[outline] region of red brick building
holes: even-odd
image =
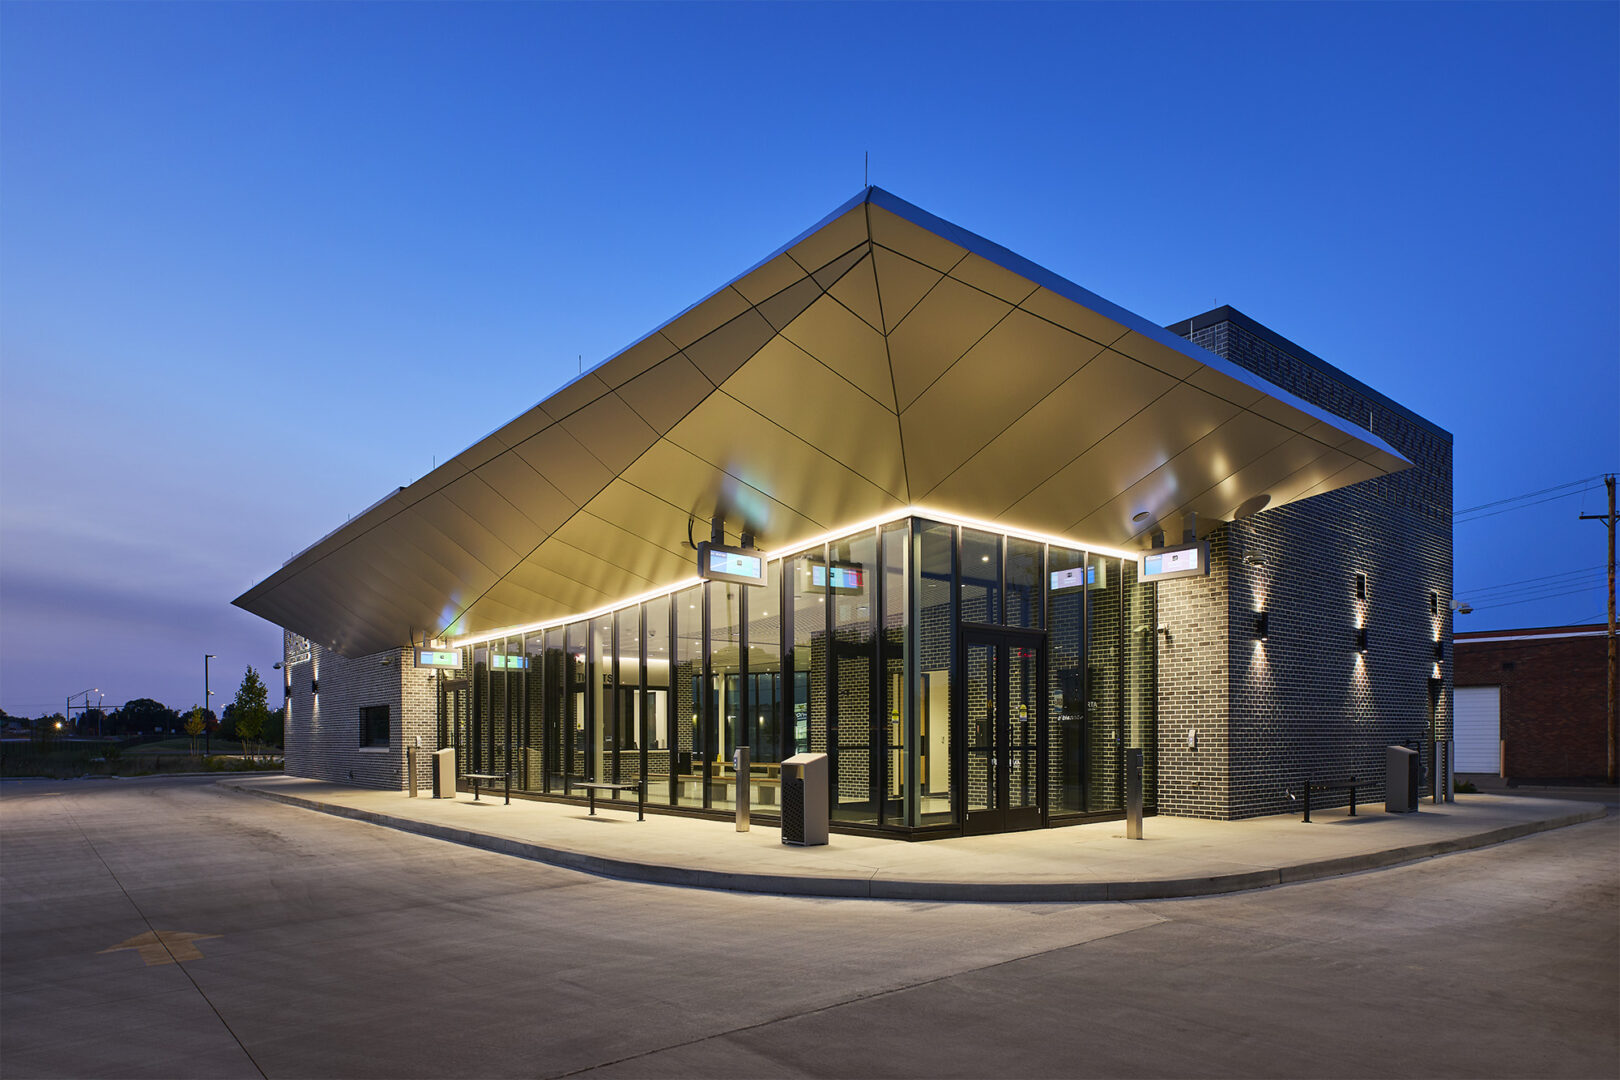
[[[1601,781],[1606,777],[1608,749],[1605,682],[1607,665],[1606,625],[1590,625],[1456,633],[1454,637],[1457,773],[1495,773],[1514,781]]]

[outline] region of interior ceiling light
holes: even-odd
[[[1144,510],[1133,515],[1132,519],[1133,523],[1141,523],[1147,520],[1150,515],[1148,511]]]

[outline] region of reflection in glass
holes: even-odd
[[[960,591],[960,621],[967,623],[993,624],[1000,622],[1000,537],[975,530],[963,528],[962,533],[962,557]]]
[[[1086,710],[1083,673],[1084,653],[1085,555],[1081,551],[1053,546],[1048,551],[1048,576],[1070,584],[1050,591],[1047,598],[1048,638],[1048,814],[1078,813],[1084,810],[1083,792]]]
[[[647,800],[667,805],[671,800],[672,755],[670,693],[670,598],[664,595],[645,604],[646,669],[645,720],[644,738],[647,763]]]
[[[519,775],[514,777],[514,785],[530,791],[541,791],[544,787],[544,732],[543,728],[545,659],[544,635],[538,632],[527,635],[523,643],[524,662],[522,708],[522,764]]]
[[[615,612],[617,670],[612,692],[614,706],[612,719],[608,727],[611,760],[608,774],[614,782],[633,783],[641,776],[640,733],[641,728],[640,623],[640,607],[631,607]],[[634,799],[634,793],[613,792],[613,797]]]
[[[826,585],[814,585],[814,567],[826,565],[824,557],[803,556],[789,560],[789,575],[792,593],[793,684],[791,688],[791,728],[787,734],[794,753],[827,752],[827,712]]]
[[[685,806],[703,806],[703,786],[702,744],[699,737],[701,716],[703,627],[702,620],[702,586],[694,586],[673,596],[676,620],[676,637],[674,643],[673,691],[676,704],[674,717],[676,781],[676,803]]]
[[[874,753],[874,730],[882,685],[874,678],[876,670],[874,621],[877,532],[870,531],[829,545],[829,580],[838,583],[831,588],[828,602],[834,606],[834,633],[836,725],[835,757],[829,764],[835,782],[831,811],[833,820],[876,823],[877,811],[874,795],[880,784],[880,757]]]
[[[1009,627],[1039,629],[1043,626],[1042,598],[1045,586],[1042,578],[1043,544],[1009,536],[1006,540],[1006,555],[1005,622]]]
[[[883,586],[882,598],[881,641],[883,672],[883,734],[882,821],[886,824],[904,823],[903,802],[912,773],[907,768],[908,727],[907,710],[909,696],[905,693],[908,589],[907,560],[910,538],[909,522],[904,521],[884,526],[881,531]]]
[[[1120,670],[1122,659],[1122,590],[1119,560],[1091,555],[1087,568],[1096,567],[1098,583],[1087,589],[1086,726],[1084,741],[1085,781],[1085,808],[1088,812],[1117,811],[1123,809]]]
[[[701,742],[710,780],[709,806],[729,810],[733,805],[733,764],[745,702],[741,663],[742,590],[753,587],[712,580],[707,585],[709,601],[710,692],[708,696],[707,720]]]
[[[919,735],[916,750],[919,791],[913,819],[915,824],[942,824],[954,821],[951,750],[953,709],[952,659],[957,621],[952,614],[952,592],[955,534],[953,526],[918,522],[918,672],[918,717]]]

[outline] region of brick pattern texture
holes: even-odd
[[[1371,431],[1414,462],[1413,468],[1259,513],[1213,531],[1211,575],[1160,584],[1160,813],[1236,819],[1289,811],[1304,781],[1356,777],[1362,801],[1381,799],[1384,746],[1407,743],[1427,750],[1430,738],[1449,736],[1451,715],[1452,447],[1450,436],[1233,311],[1230,317],[1191,332],[1191,340],[1307,401]],[[1254,623],[1260,611],[1268,615],[1268,640],[1257,642]],[[1357,652],[1357,628],[1367,629],[1367,652]],[[1357,574],[1365,575],[1365,599],[1357,598]],[[1347,795],[1327,795],[1322,804],[1344,803]],[[1444,642],[1444,661],[1435,662],[1435,642]],[[1190,730],[1197,730],[1196,750],[1187,745]]]
[[[1592,782],[1606,778],[1608,751],[1605,680],[1607,669],[1607,643],[1603,636],[1475,642],[1463,636],[1456,641],[1456,686],[1499,686],[1501,738],[1506,744],[1505,770],[1509,780]],[[1576,628],[1557,628],[1548,632],[1567,632]]]

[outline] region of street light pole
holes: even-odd
[[[212,692],[209,688],[209,661],[215,658],[214,654],[205,654],[205,696],[204,707],[205,713],[211,713],[211,700]],[[211,751],[210,732],[205,718],[205,755]]]
[[[90,688],[67,696],[64,711],[64,721],[71,723],[71,702],[73,697],[84,696],[86,700],[83,709],[88,709],[88,694],[93,693],[100,693],[99,688]],[[100,717],[98,712],[98,739],[102,734]]]

